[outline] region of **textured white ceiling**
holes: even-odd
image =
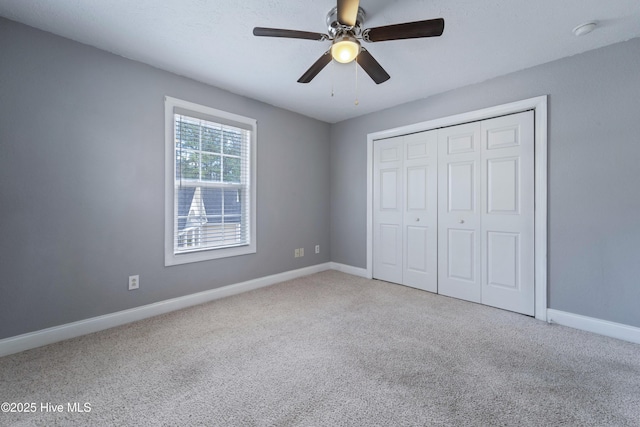
[[[330,64],[309,85],[295,82],[329,46],[330,42],[258,37],[252,35],[253,26],[273,27],[326,33],[326,13],[336,4],[334,0],[113,0],[91,1],[69,0],[0,0],[1,16],[231,91],[328,122],[336,122],[593,49],[640,36],[640,0],[361,0],[360,4],[367,14],[363,28],[441,17],[446,21],[443,37],[373,43],[364,45],[392,77],[389,81],[377,86],[356,64]],[[577,37],[570,31],[577,25],[592,20],[598,21],[599,27],[587,36]],[[355,106],[356,88],[359,104]]]

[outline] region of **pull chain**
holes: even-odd
[[[359,105],[358,94],[358,67],[357,60],[354,60],[355,72],[355,99],[354,103],[357,107]]]
[[[331,63],[331,97],[334,97],[334,61],[332,58]]]

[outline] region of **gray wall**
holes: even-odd
[[[324,262],[330,261],[329,226],[329,125],[181,77],[0,18],[0,240],[0,339],[7,337]],[[167,95],[258,119],[258,193],[257,254],[164,268],[164,96]],[[127,291],[128,275],[140,274],[140,290]],[[305,258],[293,259],[293,250],[305,246]],[[323,252],[314,255],[313,245],[320,244]]]
[[[546,94],[549,94],[548,190],[549,218],[549,302],[551,308],[640,327],[640,223],[640,38],[554,62],[334,125],[331,132],[331,240],[333,261],[363,268],[366,264],[366,141],[368,133],[402,126]]]

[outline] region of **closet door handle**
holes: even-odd
[[[458,222],[461,224],[465,223],[464,222],[463,218],[462,220],[461,218]]]
[[[416,222],[419,222],[420,220],[420,218],[416,218]]]

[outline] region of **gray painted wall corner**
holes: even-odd
[[[338,123],[332,126],[331,165],[331,187],[332,261],[362,268],[366,267],[366,232],[363,228],[366,218],[366,134],[548,94],[549,98],[548,127],[548,150],[549,302],[550,308],[633,326],[640,326],[640,314],[636,303],[640,298],[640,262],[640,230],[636,220],[640,207],[640,176],[637,172],[640,159],[640,122],[637,117],[640,103],[640,38],[628,41],[553,62],[372,114]]]
[[[329,145],[331,125],[255,101],[0,18],[0,213],[3,220],[0,224],[0,339],[54,326],[330,261],[329,226]],[[258,120],[257,254],[164,268],[164,95],[184,99]],[[140,274],[140,290],[127,291],[127,277],[133,274]],[[294,259],[293,250],[305,246],[305,258]],[[312,248],[319,243],[323,251],[316,256]]]

